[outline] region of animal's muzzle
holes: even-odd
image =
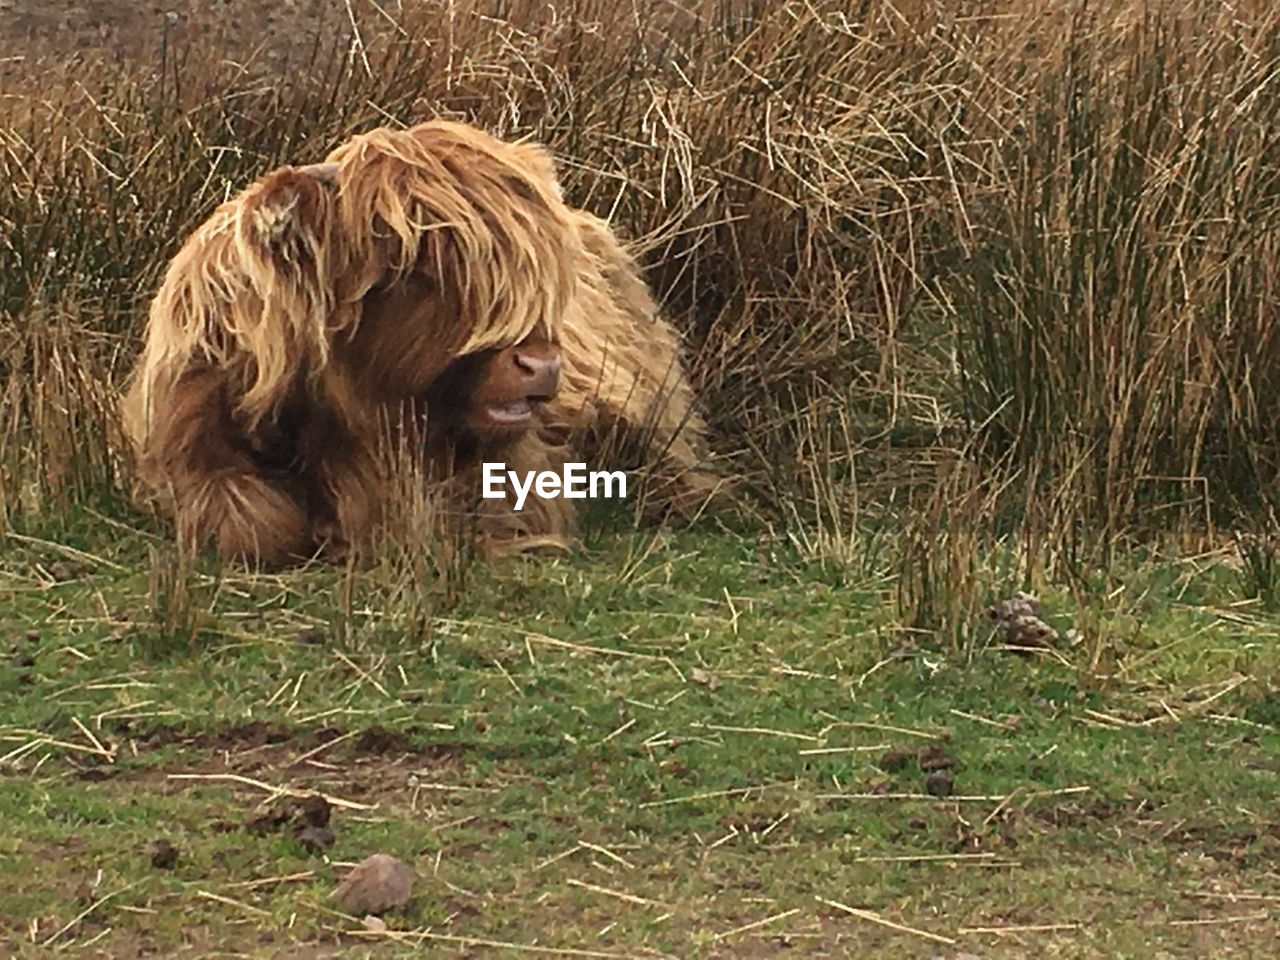
[[[518,377],[526,397],[531,400],[545,401],[554,397],[558,389],[562,362],[559,351],[547,344],[534,348],[518,347],[512,351],[511,357],[518,373]]]

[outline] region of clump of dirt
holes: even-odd
[[[77,765],[74,775],[75,779],[83,782],[98,783],[105,782],[112,779],[117,775],[118,771],[91,764]]]
[[[878,767],[886,772],[899,772],[904,770],[914,762],[920,771],[927,774],[934,771],[950,769],[956,765],[955,759],[947,753],[941,745],[933,744],[926,747],[894,747],[885,752],[877,763]]]
[[[295,642],[300,645],[309,646],[315,646],[322,645],[325,641],[325,635],[323,630],[318,627],[308,627],[299,631],[295,638]]]
[[[315,854],[321,853],[333,846],[336,840],[335,836],[329,828],[306,825],[295,831],[295,839],[309,852]]]
[[[942,769],[936,769],[929,773],[925,781],[925,789],[928,794],[938,797],[950,796],[954,791],[954,778],[948,770]]]
[[[180,851],[170,840],[159,838],[148,842],[147,847],[147,853],[152,866],[158,869],[167,870],[173,868],[180,858]]]
[[[247,831],[258,836],[288,830],[301,845],[310,852],[317,853],[328,849],[335,843],[335,837],[329,826],[332,812],[331,805],[322,795],[312,795],[301,798],[283,798],[258,809],[255,814],[244,826]]]
[[[949,796],[954,790],[954,776],[951,771],[956,765],[956,760],[939,744],[935,743],[925,747],[895,747],[886,751],[877,762],[877,766],[887,773],[900,773],[914,765],[920,773],[925,775],[924,790],[932,796]],[[871,791],[882,794],[892,792],[892,783],[887,779],[874,785]]]
[[[136,735],[138,748],[149,750],[177,745],[182,747],[233,753],[257,749],[264,746],[282,744],[294,739],[297,734],[287,726],[256,721],[233,725],[211,732],[194,733],[177,726],[158,724],[149,727],[142,731],[134,731],[132,724],[122,722],[112,728],[122,735]]]
[[[917,759],[920,770],[927,773],[950,769],[954,767],[956,763],[955,759],[945,752],[940,745],[931,745],[918,752]]]
[[[878,767],[888,773],[898,772],[905,769],[911,762],[917,758],[919,752],[917,749],[902,747],[894,747],[885,752],[877,763]]]
[[[411,751],[411,745],[408,737],[403,733],[396,731],[391,731],[381,726],[376,725],[370,727],[361,733],[355,740],[354,749],[361,754],[371,754],[384,755],[392,753],[407,753]]]
[[[1004,632],[1006,643],[1013,648],[1033,648],[1050,646],[1058,640],[1058,632],[1041,618],[1042,608],[1039,600],[1030,594],[1019,592],[1012,597],[1002,601],[988,609],[988,617]]]

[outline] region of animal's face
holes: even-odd
[[[352,414],[420,400],[456,360],[536,338],[557,342],[588,258],[574,213],[564,203],[549,153],[533,144],[507,144],[464,125],[434,121],[405,130],[375,129],[335,149],[323,163],[278,169],[223,206],[171,267],[172,285],[158,311],[163,315],[190,315],[187,329],[207,327],[216,316],[226,339],[233,342],[247,389],[237,400],[237,415],[250,425],[267,421],[303,379],[354,394],[332,402]],[[497,397],[464,419],[476,435],[527,428],[525,408],[545,394],[546,366],[533,349],[523,362],[477,361],[467,394],[479,383]]]
[[[554,398],[559,386],[561,359],[558,347],[546,340],[530,339],[514,346],[476,353],[456,360],[436,382],[428,393],[429,416],[434,423],[442,423],[453,436],[487,445],[511,439],[534,427],[540,407]]]
[[[533,424],[536,409],[553,398],[558,390],[561,360],[558,348],[547,341],[528,341],[523,344],[493,352],[485,358],[465,410],[465,428],[480,437],[499,435],[526,429]]]

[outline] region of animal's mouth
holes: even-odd
[[[490,405],[487,409],[487,413],[490,420],[499,424],[510,425],[523,423],[532,419],[533,411],[531,404],[527,398],[522,399],[503,404]]]
[[[499,404],[492,404],[485,408],[489,421],[497,425],[506,426],[517,426],[524,425],[532,421],[536,409],[549,400],[551,396],[537,395],[532,395],[516,400]]]

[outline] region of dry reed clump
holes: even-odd
[[[334,27],[281,71],[276,57],[232,65],[208,48],[168,46],[130,72],[81,70],[57,83],[21,72],[4,80],[5,126],[0,132],[0,324],[6,331],[0,390],[5,391],[3,503],[42,469],[32,455],[37,385],[26,374],[39,303],[57,303],[85,374],[66,386],[68,409],[93,410],[95,379],[119,373],[116,353],[131,354],[159,269],[189,229],[231,191],[280,161],[324,150],[359,129],[439,115],[476,122],[502,137],[530,133],[565,158],[564,187],[574,202],[613,219],[639,248],[658,292],[698,349],[694,372],[723,448],[758,495],[748,511],[814,556],[844,563],[880,563],[863,534],[869,523],[906,524],[897,552],[906,604],[927,622],[950,621],[981,609],[975,557],[993,539],[1017,535],[1028,543],[1014,578],[1099,555],[1152,528],[1206,531],[1278,500],[1280,340],[1275,321],[1280,210],[1280,98],[1271,79],[1280,61],[1280,23],[1270,4],[1033,2],[694,2],[683,7],[577,0],[551,8],[533,0],[439,0],[408,14],[353,2],[353,23]],[[77,452],[108,462],[106,426],[86,412]],[[982,491],[953,502],[957,471],[972,470]],[[945,544],[928,532],[939,518],[951,523]]]

